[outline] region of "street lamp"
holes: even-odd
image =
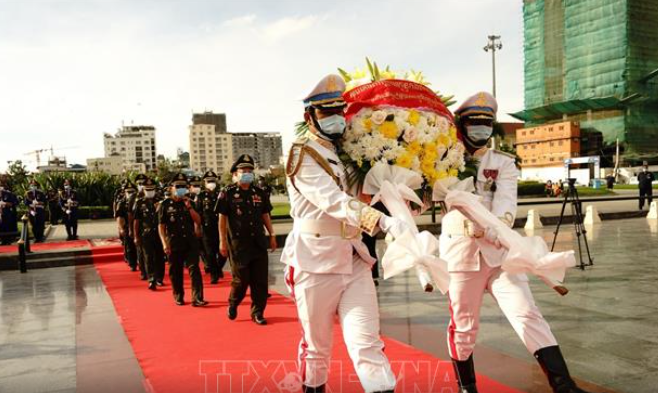
[[[493,85],[493,91],[492,91],[494,98],[496,95],[496,78],[495,59],[495,55],[496,51],[502,49],[502,43],[500,40],[501,36],[493,35],[488,35],[488,41],[487,45],[483,48],[485,52],[491,51],[492,57],[492,63]]]

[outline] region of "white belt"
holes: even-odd
[[[314,235],[316,237],[336,236],[348,239],[353,237],[348,235],[360,234],[358,228],[344,224],[339,221],[332,219],[319,220],[309,219],[295,219],[293,226],[293,230],[302,233]]]

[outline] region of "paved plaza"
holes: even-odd
[[[658,384],[658,277],[655,267],[658,227],[643,219],[605,221],[589,230],[588,235],[594,266],[583,271],[574,268],[568,271],[566,284],[571,292],[562,298],[535,278],[531,280],[536,300],[558,339],[574,376],[581,381],[591,382],[601,391],[632,392],[653,392]],[[100,391],[111,382],[121,381],[121,391],[146,391],[142,373],[115,313],[106,290],[93,265],[30,270],[26,275],[11,271],[0,271],[0,392],[19,392]],[[447,298],[439,293],[423,294],[414,275],[408,273],[382,282],[378,289],[382,321],[382,333],[444,359],[448,359],[445,341],[445,329],[449,319]],[[491,298],[487,297],[484,303],[478,345],[475,352],[478,371],[522,391],[545,392],[547,388],[541,372]],[[271,254],[270,281],[273,290],[286,294],[278,253]],[[573,226],[565,226],[560,232],[557,248],[563,250],[575,247]],[[547,227],[534,233],[551,241],[553,227]],[[223,310],[218,310],[218,318],[224,317]]]

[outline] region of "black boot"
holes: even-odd
[[[546,347],[536,351],[534,355],[548,379],[550,385],[554,393],[588,393],[588,392],[577,387],[570,375],[565,361],[558,345],[554,346]]]
[[[303,386],[302,392],[305,393],[325,393],[325,385],[321,385],[317,387],[313,387]]]
[[[459,387],[459,393],[477,393],[475,372],[474,369],[473,356],[471,355],[467,360],[463,361],[452,359],[453,366],[455,374]]]

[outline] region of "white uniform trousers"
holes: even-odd
[[[484,292],[488,291],[497,303],[528,350],[533,354],[539,349],[557,344],[548,324],[543,317],[535,303],[525,275],[508,274],[499,267],[492,268],[482,260],[478,271],[450,272],[449,296],[451,319],[448,328],[448,345],[450,356],[454,359],[462,361],[467,360],[473,351],[479,327],[480,309],[482,304]]]
[[[295,301],[302,328],[302,337],[299,347],[299,370],[303,383],[310,387],[317,387],[327,383],[333,342],[333,330],[336,314],[340,322],[345,343],[357,374],[366,393],[393,389],[397,380],[383,351],[384,344],[380,337],[379,313],[375,287],[372,279],[370,266],[357,256],[353,256],[353,270],[351,274],[319,274],[299,271],[290,266],[286,266],[285,277],[288,288]]]

